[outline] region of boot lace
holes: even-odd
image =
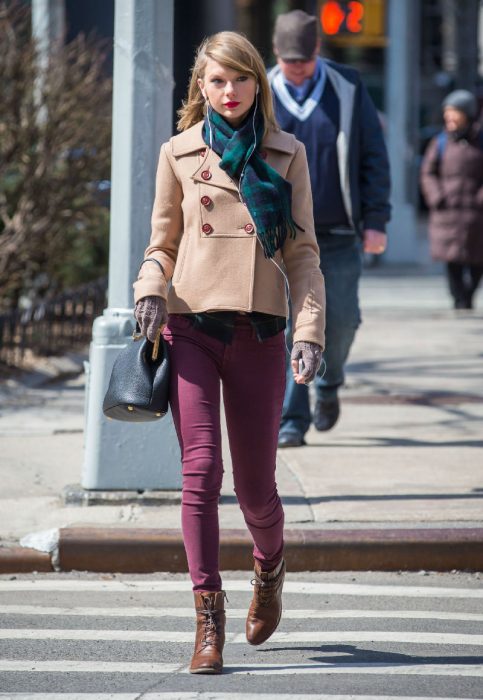
[[[255,574],[255,577],[251,581],[251,585],[255,586],[255,591],[257,598],[257,603],[260,605],[265,607],[271,604],[275,590],[277,585],[277,579],[272,579],[265,581]]]
[[[216,644],[217,638],[219,634],[219,624],[220,626],[219,613],[224,612],[221,610],[217,610],[213,607],[214,602],[211,598],[203,597],[204,608],[198,612],[204,616],[203,625],[203,636],[201,642],[201,646],[204,648],[211,645]]]

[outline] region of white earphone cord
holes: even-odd
[[[284,271],[277,262],[274,258],[268,258],[276,267],[280,272],[284,278],[286,298],[287,304],[289,304],[290,298],[290,289],[289,282],[287,276]],[[327,368],[324,358],[322,358],[323,370],[320,374],[320,367],[317,374],[322,377],[324,376]],[[286,350],[289,356],[291,355],[291,351],[288,346],[287,342],[286,335],[284,337]],[[257,241],[260,245],[263,251],[263,247],[257,235]]]

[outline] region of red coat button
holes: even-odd
[[[212,175],[210,171],[208,170],[204,170],[201,172],[201,176],[203,180],[207,180],[211,179]]]
[[[206,153],[206,149],[203,149],[199,151],[199,155],[202,157],[204,157]]]
[[[245,225],[244,228],[247,233],[253,233],[254,229],[254,228],[253,224],[249,223]]]
[[[210,224],[206,223],[204,225],[203,223],[202,229],[203,233],[207,234],[208,235],[213,232],[213,228]]]
[[[206,195],[205,195],[201,197],[201,204],[206,207],[210,206],[212,203],[212,201],[210,197]]]

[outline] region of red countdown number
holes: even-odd
[[[321,10],[321,23],[324,33],[328,35],[334,35],[338,33],[345,19],[345,13],[342,9],[339,2],[334,1],[330,1],[325,3]]]
[[[346,17],[346,25],[349,32],[354,33],[359,33],[363,30],[362,22],[364,15],[364,7],[361,2],[352,1],[348,3],[348,7],[349,11]]]
[[[320,19],[323,32],[327,35],[335,35],[339,33],[343,27],[344,23],[347,31],[351,33],[361,33],[363,29],[362,23],[364,15],[364,7],[362,2],[351,1],[344,8],[341,2],[330,0],[324,3],[320,13]]]

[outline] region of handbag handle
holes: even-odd
[[[152,359],[156,361],[158,357],[159,351],[160,339],[161,337],[162,327],[160,327],[157,332],[156,335],[155,342],[154,340],[152,355]]]
[[[155,339],[153,343],[152,359],[157,360],[159,352],[159,348],[161,336],[163,329],[166,324],[164,324],[158,328]],[[133,341],[139,341],[144,337],[141,333],[139,323],[136,323],[136,327],[132,334]]]

